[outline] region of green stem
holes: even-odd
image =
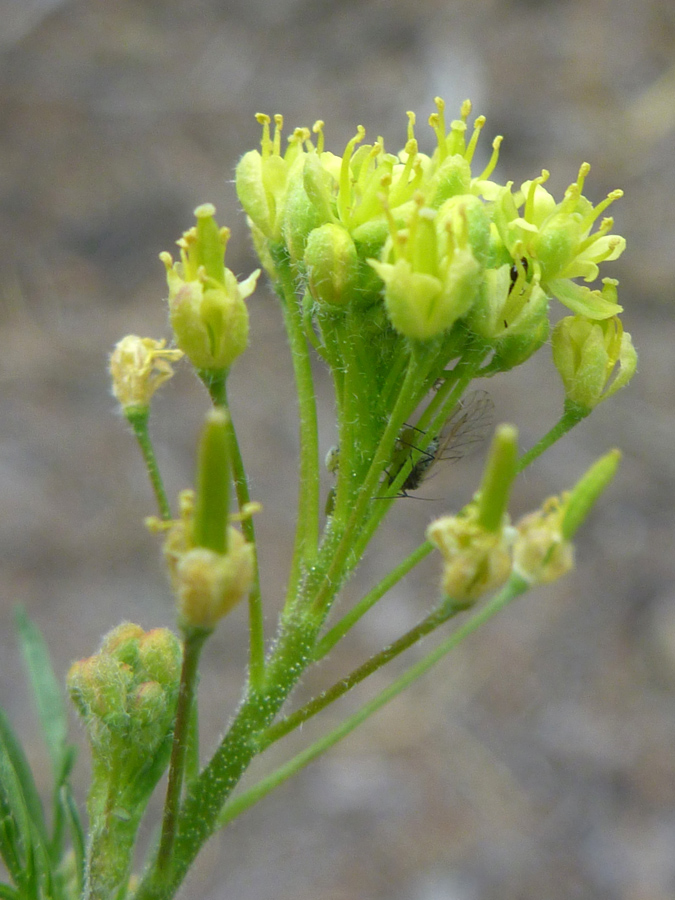
[[[481,344],[471,348],[456,365],[452,372],[452,376],[445,379],[443,384],[435,394],[416,425],[422,432],[430,429],[432,433],[437,432],[442,426],[445,420],[461,399],[467,387],[475,377],[486,354],[486,348]]]
[[[411,356],[404,382],[351,513],[337,546],[331,549],[331,557],[327,569],[319,573],[321,583],[307,585],[310,591],[316,590],[312,604],[313,612],[321,618],[327,613],[330,603],[343,580],[345,571],[351,562],[358,559],[354,552],[355,535],[359,536],[368,517],[369,507],[377,489],[383,471],[391,457],[393,447],[409,409],[411,397],[429,365],[429,359],[423,348],[415,348]]]
[[[275,264],[279,277],[276,287],[280,297],[293,365],[299,404],[300,450],[299,495],[295,541],[288,587],[287,604],[294,599],[303,569],[311,565],[318,551],[320,506],[318,426],[315,395],[309,351],[303,328],[302,313],[296,294],[293,274],[287,257],[278,253],[275,258]]]
[[[316,637],[316,627],[301,620],[285,622],[274,651],[265,668],[265,678],[260,691],[249,690],[225,736],[211,759],[196,779],[189,783],[179,814],[172,856],[165,871],[160,870],[158,858],[148,869],[133,900],[167,900],[174,895],[200,849],[217,827],[217,819],[225,801],[258,751],[257,738],[269,726],[307,666]]]
[[[313,653],[314,661],[318,661],[328,654],[331,650],[369,609],[397,583],[406,575],[424,558],[432,551],[433,545],[426,541],[390,572],[320,639]]]
[[[167,521],[172,518],[171,512],[151,439],[149,435],[148,424],[150,411],[149,407],[134,407],[126,410],[125,415],[134,432],[138,442],[148,474],[158,505],[161,519]]]
[[[162,830],[157,860],[157,867],[160,874],[168,871],[171,862],[176,832],[176,824],[180,804],[189,740],[190,723],[198,672],[198,664],[203,646],[211,631],[202,629],[186,629],[181,677],[178,697],[171,755],[170,759],[167,791],[164,808]]]
[[[354,714],[329,733],[248,790],[239,795],[222,810],[218,820],[218,826],[224,826],[298,772],[310,762],[340,741],[377,711],[403,691],[435,665],[439,660],[519,595],[525,592],[530,585],[517,576],[512,575],[505,587],[480,610],[430,653]]]
[[[270,726],[262,736],[259,744],[261,752],[271,744],[297,728],[310,718],[335,701],[397,656],[444,623],[450,618],[466,609],[466,604],[458,605],[449,598],[422,621],[342,679],[286,718]]]
[[[517,473],[522,472],[535,459],[556,442],[588,415],[590,410],[571,405],[566,403],[565,411],[557,424],[520,458],[517,464]]]

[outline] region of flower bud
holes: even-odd
[[[629,334],[625,332],[618,316],[595,322],[581,315],[563,318],[553,330],[552,338],[553,359],[562,379],[566,395],[566,401],[588,412],[629,382],[636,370],[637,356]]]
[[[287,190],[284,199],[282,215],[282,235],[290,257],[294,263],[302,263],[309,235],[316,229],[333,219],[330,194],[332,178],[321,166],[316,152],[304,154],[296,161],[289,175]]]
[[[427,201],[430,207],[438,209],[449,198],[459,195],[468,195],[471,184],[471,169],[470,164],[462,155],[456,154],[444,159],[437,168],[429,182],[427,197]]]
[[[209,203],[195,209],[197,226],[184,233],[179,245],[181,249],[181,260],[174,263],[169,253],[159,254],[166,268],[169,291],[168,299],[170,320],[178,345],[198,370],[217,371],[227,370],[247,346],[249,325],[248,312],[244,301],[255,289],[260,270],[256,271],[243,282],[238,282],[234,274],[224,266],[224,256],[230,232],[227,228],[219,229],[213,217],[215,210]]]
[[[149,338],[141,338],[135,335],[127,335],[117,343],[110,358],[110,370],[113,392],[124,411],[147,408],[155,391],[174,374],[171,363],[181,358],[183,354],[180,349],[166,349],[166,340],[159,341]]]
[[[335,306],[344,306],[354,299],[359,289],[359,281],[360,265],[355,245],[347,230],[336,224],[325,224],[311,232],[305,249],[304,260],[309,286],[313,297],[317,302]]]
[[[139,666],[150,681],[155,682],[165,688],[170,688],[179,682],[182,659],[182,650],[180,644],[173,633],[165,628],[155,628],[143,634],[139,642]]]

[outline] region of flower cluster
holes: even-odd
[[[636,353],[618,318],[617,281],[608,278],[595,287],[600,263],[618,259],[626,244],[604,212],[622,193],[615,190],[596,206],[582,194],[590,167],[585,162],[560,201],[545,188],[548,171],[517,186],[493,180],[502,138],[495,137],[487,165],[474,172],[474,157],[485,119],[479,116],[470,127],[471,103],[463,103],[460,117],[446,125],[443,100],[429,119],[437,146],[430,155],[419,150],[414,114],[410,113],[406,146],[395,154],[387,151],[381,138],[369,145],[360,126],[340,157],[324,148],[323,122],[295,130],[282,148],[282,119],[259,115],[263,130],[261,149],[248,151],[237,165],[236,184],[260,259],[290,309],[299,284],[304,291],[302,317],[305,335],[332,369],[337,392],[340,454],[330,511],[346,515],[363,483],[378,446],[384,438],[388,467],[406,423],[416,422],[422,452],[431,445],[473,378],[491,376],[521,364],[546,343],[550,334],[549,305],[555,298],[574,313],[553,332],[554,360],[564,382],[569,408],[578,419],[631,379],[636,367]],[[399,435],[384,434],[385,422],[397,422]],[[416,377],[400,388],[413,365]],[[379,497],[392,479],[382,476]],[[345,419],[360,423],[357,435]]]
[[[463,321],[495,346],[510,335],[529,337],[532,349],[547,338],[547,301],[554,296],[575,313],[599,321],[621,312],[611,291],[579,285],[572,279],[596,280],[599,262],[616,259],[626,246],[623,237],[611,234],[612,218],[603,218],[594,233],[595,222],[622,192],[616,190],[595,207],[582,193],[589,166],[585,163],[559,203],[544,187],[547,171],[515,190],[511,182],[501,185],[490,179],[497,164],[501,137],[495,138],[489,164],[476,175],[471,168],[484,117],[478,117],[469,130],[470,102],[463,103],[460,117],[446,130],[443,101],[436,99],[437,110],[430,118],[437,145],[431,156],[420,152],[411,112],[405,147],[395,155],[386,151],[382,139],[364,145],[365,130],[360,127],[340,157],[324,149],[323,122],[293,131],[284,153],[281,146],[282,117],[276,116],[273,137],[268,116],[257,116],[263,127],[262,151],[248,151],[238,163],[236,181],[239,198],[249,218],[256,246],[274,274],[275,247],[283,246],[319,304],[367,306],[382,300],[395,331],[413,340],[429,341]]]

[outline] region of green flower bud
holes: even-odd
[[[427,202],[430,207],[438,209],[448,198],[452,198],[458,195],[468,195],[471,187],[471,169],[469,161],[460,155],[454,155],[444,159],[431,177],[427,191]]]
[[[209,203],[195,209],[198,225],[185,233],[179,244],[181,248],[181,261],[174,263],[169,253],[159,254],[167,270],[170,320],[178,345],[198,370],[218,371],[227,370],[247,346],[249,325],[248,313],[244,300],[254,292],[260,269],[239,284],[233,273],[224,267],[224,256],[230,232],[227,228],[219,229],[213,218],[215,210]]]
[[[490,374],[498,372],[505,372],[524,363],[546,343],[549,337],[550,325],[548,316],[541,316],[537,321],[533,322],[531,330],[524,334],[508,333],[502,338],[496,342],[494,355],[489,364]]]
[[[610,396],[630,381],[637,365],[637,356],[629,334],[623,331],[622,323],[618,317],[595,322],[579,315],[564,318],[554,328],[552,336],[553,359],[562,379],[566,395],[566,401],[589,412],[599,403]]]
[[[349,234],[342,226],[335,224],[325,224],[310,233],[304,256],[304,262],[311,294],[317,302],[337,306],[344,306],[354,299],[359,289],[359,276],[361,269],[355,245]]]
[[[143,742],[146,750],[151,754],[157,742],[157,738],[162,739],[166,733],[162,726],[166,714],[168,702],[166,693],[159,683],[149,681],[139,684],[130,695],[128,701],[129,714],[135,735]],[[158,733],[152,735],[153,730]],[[154,728],[157,724],[159,728]]]
[[[389,226],[386,218],[383,214],[380,219],[373,219],[350,232],[355,246],[360,265],[359,280],[359,291],[354,300],[362,307],[369,307],[376,303],[381,303],[382,297],[382,280],[368,261],[379,258],[383,250],[389,234]]]
[[[106,653],[102,653],[73,665],[66,680],[72,695],[77,695],[76,704],[80,709],[84,707],[89,715],[113,727],[123,725],[126,719],[126,703],[128,690],[132,679],[132,671],[130,667]]]
[[[141,670],[149,680],[173,691],[179,681],[182,662],[182,650],[180,642],[174,633],[165,628],[156,628],[144,633],[139,642],[139,665]]]
[[[528,283],[523,263],[518,259],[514,265],[504,265],[487,270],[476,300],[471,309],[467,321],[473,331],[494,345],[495,353],[490,365],[490,372],[506,371],[524,362],[547,341],[549,333],[548,298],[536,280]]]
[[[327,173],[321,169],[316,153],[311,153],[299,158],[290,173],[282,210],[282,236],[292,261],[296,263],[302,262],[308,238],[311,232],[332,218],[328,205],[328,198],[322,193],[317,185],[323,175],[328,177]],[[307,184],[314,188],[311,198],[306,189]],[[308,168],[314,177],[306,177],[305,173]],[[314,202],[315,197],[319,198],[319,203]]]
[[[145,634],[142,628],[134,623],[124,622],[114,628],[104,637],[101,647],[101,653],[113,655],[120,661],[130,665],[135,664],[138,658],[139,641]]]
[[[68,690],[83,721],[92,752],[92,780],[87,802],[90,824],[91,850],[87,874],[88,884],[93,896],[118,896],[128,883],[135,836],[144,809],[169,760],[181,665],[181,648],[176,637],[163,628],[146,634],[138,625],[123,623],[104,637],[99,653],[72,665],[67,678]],[[155,681],[148,669],[161,676]]]

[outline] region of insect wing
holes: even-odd
[[[472,452],[490,433],[494,417],[494,404],[489,394],[482,390],[476,390],[469,394],[459,402],[445,423],[438,437],[438,445],[434,455],[435,460],[458,460]]]

